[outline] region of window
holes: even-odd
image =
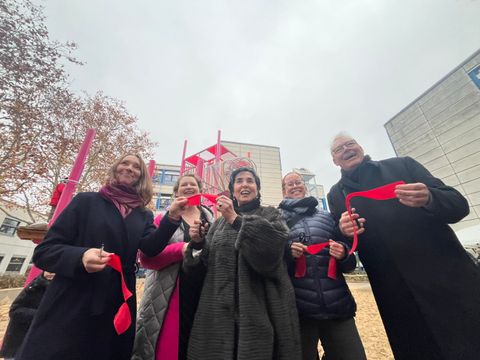
[[[161,183],[159,184],[165,184],[169,185],[174,184],[177,180],[179,176],[179,172],[178,171],[170,170],[163,170],[161,174],[159,182]]]
[[[6,269],[7,272],[20,272],[21,269],[23,264],[25,261],[26,257],[22,256],[12,256],[8,265]]]
[[[10,236],[14,236],[17,228],[19,226],[20,222],[6,217],[0,227],[0,233]]]
[[[159,198],[158,196],[155,202],[155,209],[158,210],[164,210],[169,207],[172,201],[171,195],[167,194],[160,194]]]

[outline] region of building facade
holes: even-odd
[[[261,184],[262,204],[266,205],[277,206],[282,199],[281,179],[282,175],[280,152],[279,147],[225,141],[221,141],[221,145],[237,156],[233,159],[243,158],[248,159],[248,162],[253,162],[261,180]],[[173,187],[180,174],[180,165],[156,164],[155,171],[152,179],[154,191],[152,202],[152,207],[156,213],[165,212],[173,198]]]
[[[173,187],[178,178],[180,174],[180,166],[174,165],[160,164],[156,164],[154,174],[152,178],[153,190],[153,196],[151,205],[156,213],[162,212],[161,213],[165,212],[169,205],[170,205],[173,198]]]
[[[6,211],[0,210],[0,275],[18,275],[25,274],[30,265],[35,245],[32,241],[26,240],[21,240],[17,235],[17,228],[31,222],[25,209],[6,202],[0,202],[0,207]]]
[[[281,160],[279,147],[226,141],[221,141],[221,144],[227,148],[237,156],[249,159],[255,164],[257,173],[261,180],[261,188],[262,204],[276,207],[281,201],[283,197],[281,184],[282,176]]]
[[[424,165],[435,176],[441,179],[447,184],[456,188],[468,199],[470,207],[470,214],[459,223],[453,226],[457,230],[480,225],[480,50],[479,50],[453,70],[386,123],[385,127],[397,156],[411,156]]]

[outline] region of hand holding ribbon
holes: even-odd
[[[296,266],[295,277],[298,278],[304,277],[306,273],[306,258],[304,254],[296,259]],[[331,244],[329,242],[320,243],[308,246],[305,249],[305,251],[312,255],[314,255],[318,253],[325,248]],[[336,278],[337,267],[336,260],[333,256],[330,256],[328,270],[328,277],[335,280]]]
[[[379,187],[370,190],[350,193],[346,197],[345,203],[348,214],[351,222],[353,226],[353,236],[354,238],[352,247],[348,253],[351,254],[356,250],[358,243],[358,237],[357,228],[354,221],[352,209],[350,205],[351,199],[355,197],[363,197],[372,199],[377,200],[387,200],[392,199],[397,197],[395,190],[398,185],[405,184],[405,181],[399,181],[392,183]]]

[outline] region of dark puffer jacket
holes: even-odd
[[[354,317],[356,309],[356,304],[342,274],[354,270],[356,265],[356,259],[353,254],[341,261],[337,261],[337,280],[328,278],[329,248],[327,247],[315,255],[306,254],[307,271],[305,277],[297,278],[292,274],[291,278],[295,289],[297,306],[300,315],[320,320],[333,319],[342,319]],[[316,208],[318,202],[312,197],[301,199],[286,199],[281,202],[279,208],[287,222],[298,214],[302,215],[301,219],[296,221],[291,227],[288,240],[288,249],[293,242],[301,242],[306,245],[310,245],[327,242],[334,237],[334,227],[335,223],[331,215],[327,212]],[[289,249],[285,255],[290,268],[294,266],[294,260]],[[348,247],[344,245],[348,252]]]

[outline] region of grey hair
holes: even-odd
[[[346,138],[350,139],[355,140],[350,134],[344,131],[340,131],[342,132],[337,133],[333,138],[330,144],[330,151],[332,151],[333,144],[336,143],[334,142],[340,138]]]

